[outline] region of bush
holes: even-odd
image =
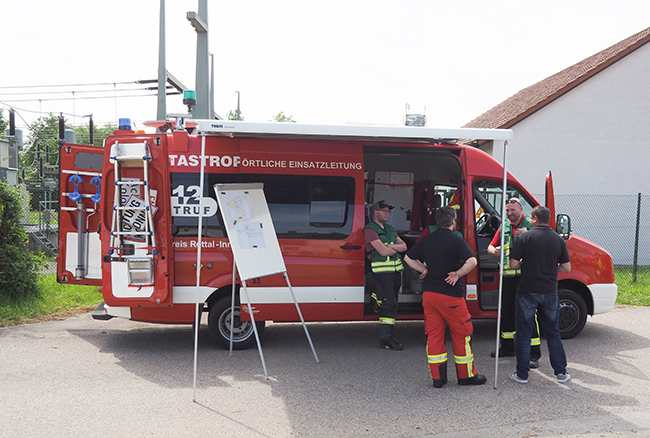
[[[26,232],[20,222],[21,213],[23,209],[23,198],[18,188],[10,186],[5,182],[0,181],[0,296],[8,299],[15,300],[37,295],[39,291],[38,282],[38,270],[42,263],[42,258],[29,252],[27,245],[28,239]]]

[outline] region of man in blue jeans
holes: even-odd
[[[569,254],[564,240],[548,225],[550,218],[550,209],[539,205],[531,211],[531,230],[519,237],[510,253],[510,266],[514,269],[521,269],[521,279],[517,290],[516,303],[516,323],[515,345],[517,364],[517,370],[509,376],[513,381],[524,384],[528,382],[531,346],[531,336],[535,322],[535,311],[541,328],[547,340],[550,362],[559,383],[566,383],[571,379],[566,369],[567,361],[559,330],[558,313],[559,309],[557,272],[569,272],[571,268]]]

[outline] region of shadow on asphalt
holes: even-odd
[[[484,427],[486,418],[493,418],[496,425],[507,425],[539,418],[568,418],[610,413],[605,407],[638,405],[636,398],[617,394],[606,388],[620,385],[618,379],[601,376],[616,373],[646,380],[645,373],[625,359],[633,350],[650,348],[650,340],[627,331],[591,322],[577,338],[564,341],[573,380],[568,386],[556,383],[545,350],[538,370],[533,370],[529,385],[517,385],[506,378],[514,369],[514,358],[500,359],[498,389],[494,390],[494,360],[489,355],[495,346],[496,321],[474,321],[475,333],[472,342],[478,371],[488,377],[488,384],[475,388],[456,386],[453,363],[449,365],[450,383],[441,390],[432,390],[426,359],[423,322],[398,322],[395,333],[406,349],[398,352],[378,349],[377,322],[331,323],[311,323],[307,325],[320,361],[316,363],[301,324],[269,324],[261,343],[271,380],[265,381],[257,348],[234,352],[232,357],[212,343],[205,326],[200,329],[197,388],[201,393],[201,406],[220,413],[227,393],[223,389],[238,390],[237,382],[270,384],[272,397],[281,399],[296,431],[301,432],[301,424],[318,424],[331,430],[332,435],[348,436],[351,423],[368,431],[381,430],[407,436],[458,430],[458,422],[468,430]],[[113,355],[125,371],[166,388],[193,388],[193,332],[191,326],[140,325],[127,330],[111,329],[111,320],[94,330],[79,330],[70,332],[96,346],[101,353]],[[400,429],[394,418],[409,417],[409,423],[425,425],[409,432]],[[467,416],[467,411],[481,414]]]

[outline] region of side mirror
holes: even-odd
[[[556,221],[556,232],[564,239],[569,239],[571,232],[571,224],[570,217],[565,214],[558,214]]]

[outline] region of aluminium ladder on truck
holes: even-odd
[[[153,208],[151,200],[149,165],[152,158],[147,141],[136,143],[116,143],[111,146],[109,161],[114,164],[115,185],[112,222],[110,234],[109,257],[116,253],[118,260],[126,260],[129,286],[141,287],[152,286],[154,282],[153,271],[153,256],[158,254],[154,230],[153,215]],[[142,198],[132,196],[123,200],[123,190],[125,186],[129,187],[140,186],[144,189]],[[122,174],[125,167],[142,169],[142,178],[123,178]],[[125,238],[141,244],[135,245],[125,245]],[[129,251],[130,246],[133,250]]]

